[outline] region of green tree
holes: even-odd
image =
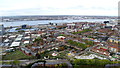
[[[88,45],[92,45],[93,47],[94,43],[95,42],[91,41],[85,40],[84,42]]]
[[[39,36],[38,38],[36,38],[33,42],[37,44],[38,47],[41,41],[42,44],[43,42],[43,38],[42,40]]]

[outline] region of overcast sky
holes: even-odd
[[[117,16],[118,14],[118,4],[119,0],[0,0],[0,16],[8,16],[23,15],[100,15],[104,16],[102,15],[111,16]]]

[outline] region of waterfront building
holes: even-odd
[[[74,29],[76,25],[74,24],[67,24],[68,29]]]

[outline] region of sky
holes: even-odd
[[[118,4],[119,0],[0,0],[0,16],[10,16],[25,15],[93,15],[108,16],[117,16],[118,14]]]

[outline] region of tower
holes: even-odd
[[[4,26],[3,24],[0,24],[0,35],[3,35],[5,33]]]

